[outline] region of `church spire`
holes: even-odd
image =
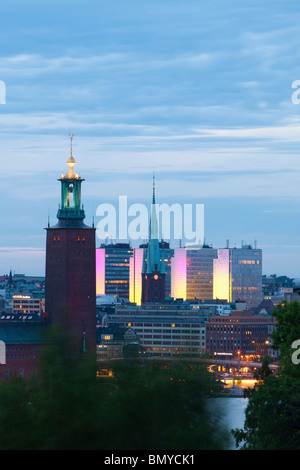
[[[153,193],[152,204],[155,204],[155,174],[153,171]]]
[[[155,177],[153,173],[153,191],[151,208],[151,212],[149,226],[149,235],[148,246],[144,253],[146,269],[147,273],[151,273],[159,269],[160,264],[159,247],[158,219],[157,218],[157,208],[155,196]]]
[[[144,247],[142,273],[142,302],[157,301],[163,300],[165,295],[165,273],[164,254],[160,252],[159,237],[158,218],[155,189],[155,176],[153,173],[153,188],[151,210],[149,225],[149,238],[147,247]]]

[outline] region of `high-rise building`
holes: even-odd
[[[142,269],[142,303],[155,302],[160,302],[164,300],[166,295],[165,292],[165,274],[166,276],[165,268],[164,251],[160,249],[159,242],[157,212],[155,197],[155,185],[153,180],[153,192],[149,230],[149,240],[146,248],[144,248],[143,264]]]
[[[207,245],[204,245],[200,248],[195,248],[193,249],[187,248],[187,253],[186,292],[187,299],[192,300],[194,299],[209,300],[213,299],[213,264],[214,260],[217,256],[217,250],[212,248]]]
[[[143,264],[144,250],[143,246],[138,248],[134,248],[132,257],[130,259],[130,274],[129,289],[130,293],[129,298],[130,302],[135,303],[138,305],[141,305],[142,293],[142,272]]]
[[[71,144],[70,156],[67,162],[69,166],[68,172],[59,179],[61,183],[61,203],[57,214],[58,224],[47,227],[46,257],[45,309],[49,317],[51,324],[65,327],[68,339],[73,348],[72,352],[76,356],[82,354],[96,354],[96,312],[95,229],[84,224],[85,214],[81,201],[81,184],[83,180],[79,175],[74,173],[73,167],[76,162],[73,156]]]
[[[187,296],[186,295],[186,274],[187,268],[186,270],[187,257],[186,248],[174,248],[174,255],[171,261],[171,296],[175,299],[181,299],[186,300]]]
[[[129,299],[129,269],[130,259],[133,253],[133,251],[129,243],[114,243],[109,244],[102,244],[101,247],[96,249],[96,255],[97,295],[117,295],[123,298]]]
[[[251,245],[244,245],[240,248],[226,248],[217,250],[217,257],[214,261],[213,292],[213,298],[225,299],[230,302],[238,300],[245,300],[247,308],[257,307],[262,300],[262,249],[253,248]]]
[[[242,248],[234,248],[214,249],[204,245],[195,249],[187,248],[178,248],[174,249],[174,256],[172,259],[171,280],[172,288],[172,297],[175,299],[181,298],[185,300],[193,300],[197,298],[201,300],[222,299],[230,302],[234,302],[238,300],[245,302],[247,308],[257,307],[262,299],[262,250],[243,244]]]
[[[203,300],[209,300],[213,299],[213,264],[214,260],[217,256],[217,250],[212,248],[207,245],[200,247],[175,248],[174,252],[174,256],[172,260],[171,280],[172,284],[172,297],[190,300],[198,299]]]

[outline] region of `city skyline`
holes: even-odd
[[[296,1],[271,3],[245,1],[242,6],[234,1],[223,2],[211,1],[202,3],[192,0],[182,4],[178,2],[115,2],[109,5],[103,2],[44,2],[39,9],[34,1],[24,3],[14,0],[0,7],[1,17],[5,19],[0,33],[1,45],[0,80],[6,84],[6,104],[0,104],[0,132],[2,220],[0,238],[0,275],[12,271],[38,275],[44,275],[47,222],[55,222],[60,196],[58,178],[66,169],[66,161],[69,155],[69,131],[75,134],[73,148],[78,170],[84,179],[82,198],[88,224],[92,222],[97,206],[103,202],[116,203],[119,196],[126,195],[131,202],[150,204],[152,188],[152,174],[155,170],[159,203],[199,203],[205,206],[205,240],[215,248],[225,247],[228,238],[231,246],[256,243],[263,252],[263,273],[299,277],[300,245],[299,240],[300,218],[299,194],[300,106],[292,102],[293,82],[300,79],[298,26],[300,18],[299,8]]]

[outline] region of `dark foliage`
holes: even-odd
[[[227,432],[222,430],[215,417],[211,416],[207,410],[206,401],[214,389],[214,385],[206,370],[192,368],[187,364],[176,362],[163,365],[155,361],[146,361],[124,360],[113,366],[113,377],[96,378],[96,365],[87,358],[81,361],[74,362],[64,346],[59,342],[54,344],[46,350],[41,363],[41,377],[39,381],[26,382],[20,378],[0,385],[0,449],[65,450],[105,450],[220,449],[226,445]]]
[[[268,357],[264,359],[263,366],[257,376],[258,384],[254,390],[249,390],[247,394],[249,400],[244,427],[233,431],[237,446],[242,443],[241,448],[249,450],[300,450],[300,365],[292,360],[292,356],[295,352],[292,347],[293,343],[300,338],[300,305],[297,301],[278,306],[274,313],[277,319],[276,329],[272,335],[273,347],[280,349],[280,362],[277,374],[271,374]]]

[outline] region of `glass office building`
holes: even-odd
[[[186,296],[188,300],[199,299],[204,300],[213,299],[213,262],[216,257],[217,259],[217,250],[207,246],[203,246],[202,248],[191,249],[187,248],[186,280]]]
[[[176,248],[174,251],[174,256],[172,260],[171,280],[172,286],[172,296],[175,300],[180,298],[191,301],[195,299],[204,300],[220,299],[230,302],[234,302],[238,300],[245,302],[247,308],[257,307],[262,300],[262,250],[254,248],[250,245],[244,245],[240,248],[233,248],[215,249],[205,246],[193,249],[189,248]]]
[[[224,299],[230,302],[234,302],[237,300],[244,300],[248,308],[257,307],[262,300],[262,250],[254,248],[250,245],[244,245],[240,248],[226,248],[217,250],[217,257],[214,261],[213,289],[214,299]]]
[[[102,244],[101,247],[96,249],[96,277],[97,295],[117,295],[122,298],[129,299],[129,270],[130,258],[132,255],[133,251],[129,243],[117,243],[113,244]],[[105,291],[101,292],[103,289],[104,285]]]
[[[176,248],[174,251],[174,256],[172,260],[171,279],[172,289],[171,287],[172,297],[175,299],[181,298],[185,300],[192,300],[196,299],[203,300],[213,300],[213,263],[215,258],[217,258],[217,249],[214,249],[206,245],[202,247],[196,247]]]

